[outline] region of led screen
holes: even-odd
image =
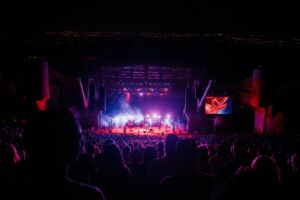
[[[205,114],[231,114],[232,112],[232,99],[228,96],[207,96],[205,99]]]

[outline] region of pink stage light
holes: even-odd
[[[156,119],[158,118],[158,115],[155,113],[153,113],[152,116],[155,120]]]
[[[125,96],[125,100],[128,104],[130,102],[131,96],[129,92],[126,92]]]

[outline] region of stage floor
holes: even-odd
[[[179,135],[188,135],[188,133],[186,130],[182,129],[177,129],[173,130],[168,128],[161,128],[157,127],[145,128],[138,127],[128,128],[124,129],[124,127],[114,127],[116,128],[112,128],[109,132],[113,134],[121,134],[136,135],[140,135],[144,136],[148,135],[153,136],[161,136],[168,135],[173,133]]]

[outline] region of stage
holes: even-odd
[[[105,134],[106,133],[114,134],[131,135],[150,136],[165,136],[170,134],[183,135],[188,135],[188,132],[182,128],[172,129],[165,127],[160,127],[162,128],[156,127],[151,127],[147,128],[141,127],[131,127],[133,128],[125,127],[113,127],[115,128],[107,129],[98,129],[97,133]]]

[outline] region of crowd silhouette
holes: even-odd
[[[52,110],[35,113],[24,128],[0,127],[0,190],[1,198],[14,199],[43,199],[47,198],[104,199],[110,200],[131,199],[159,200],[166,199],[249,199],[272,198],[297,199],[300,177],[299,139],[280,136],[263,136],[251,134],[237,135],[238,134],[215,135],[179,136],[172,134],[165,136],[146,136],[99,134],[89,131],[82,131],[79,124],[73,114],[67,110]]]

